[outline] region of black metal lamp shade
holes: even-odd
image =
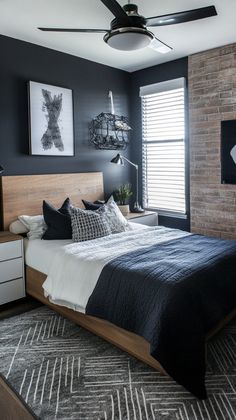
[[[124,161],[120,154],[118,154],[109,162],[116,164],[124,166]]]
[[[0,175],[4,170],[4,169],[0,164]]]

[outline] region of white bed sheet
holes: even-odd
[[[70,240],[52,240],[30,239],[24,238],[25,259],[25,263],[36,270],[41,272],[47,275],[49,271],[52,261],[58,252],[63,249],[66,245],[74,243]],[[133,230],[137,230],[146,229],[147,226],[135,223],[129,222],[130,228]]]
[[[24,240],[25,260],[25,264],[47,275],[49,271],[51,263],[56,254],[65,246],[72,243],[72,240],[50,240],[32,239],[30,240],[26,238]]]

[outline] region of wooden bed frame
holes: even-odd
[[[11,222],[17,219],[17,216],[23,214],[34,215],[42,213],[42,202],[44,198],[59,208],[63,201],[66,197],[70,197],[73,204],[80,207],[82,206],[82,198],[88,200],[103,199],[103,174],[99,172],[97,173],[60,174],[54,175],[36,175],[14,176],[3,176],[1,184],[2,190],[2,217],[4,230],[7,230]],[[30,267],[26,266],[26,289],[27,293],[40,301],[71,321],[83,327],[129,353],[144,362],[163,373],[165,372],[161,365],[149,353],[150,345],[144,338],[120,328],[104,320],[77,312],[67,308],[50,303],[48,299],[44,297],[42,285],[46,278],[46,275]],[[230,320],[236,316],[236,309],[212,331],[208,335],[206,339],[210,338]]]

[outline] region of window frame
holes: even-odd
[[[157,211],[160,216],[165,216],[173,218],[184,219],[189,219],[189,160],[188,129],[188,104],[187,85],[187,81],[185,77],[179,77],[181,78],[171,79],[156,83],[143,86],[140,87],[140,92],[139,94],[141,102],[141,121],[142,137],[141,135],[142,143],[142,198],[143,206],[146,210]],[[142,101],[143,96],[155,94],[181,88],[181,86],[184,90],[184,133],[184,137],[181,141],[183,141],[184,145],[184,192],[185,208],[185,212],[178,211],[167,209],[160,209],[157,207],[146,205],[145,200],[145,195],[144,191],[146,187],[146,184],[144,174],[144,166],[146,161],[144,153],[144,144],[149,143],[144,141],[143,132],[144,132],[143,125],[143,113],[144,111]],[[171,142],[180,141],[179,139],[174,139],[170,140],[163,140],[163,142]],[[158,143],[158,141],[154,141],[154,143]]]

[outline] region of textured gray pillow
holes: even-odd
[[[97,211],[93,211],[85,210],[73,207],[72,206],[71,213],[72,236],[73,242],[79,242],[86,241],[90,240],[109,235],[111,234],[111,230],[105,219],[104,220],[103,212],[98,213]]]
[[[112,233],[118,233],[123,232],[127,230],[130,230],[128,222],[122,214],[118,207],[113,198],[113,196],[111,196],[107,202],[107,203],[103,205],[100,209],[97,210],[97,212],[104,213],[104,218],[107,223],[110,227]]]

